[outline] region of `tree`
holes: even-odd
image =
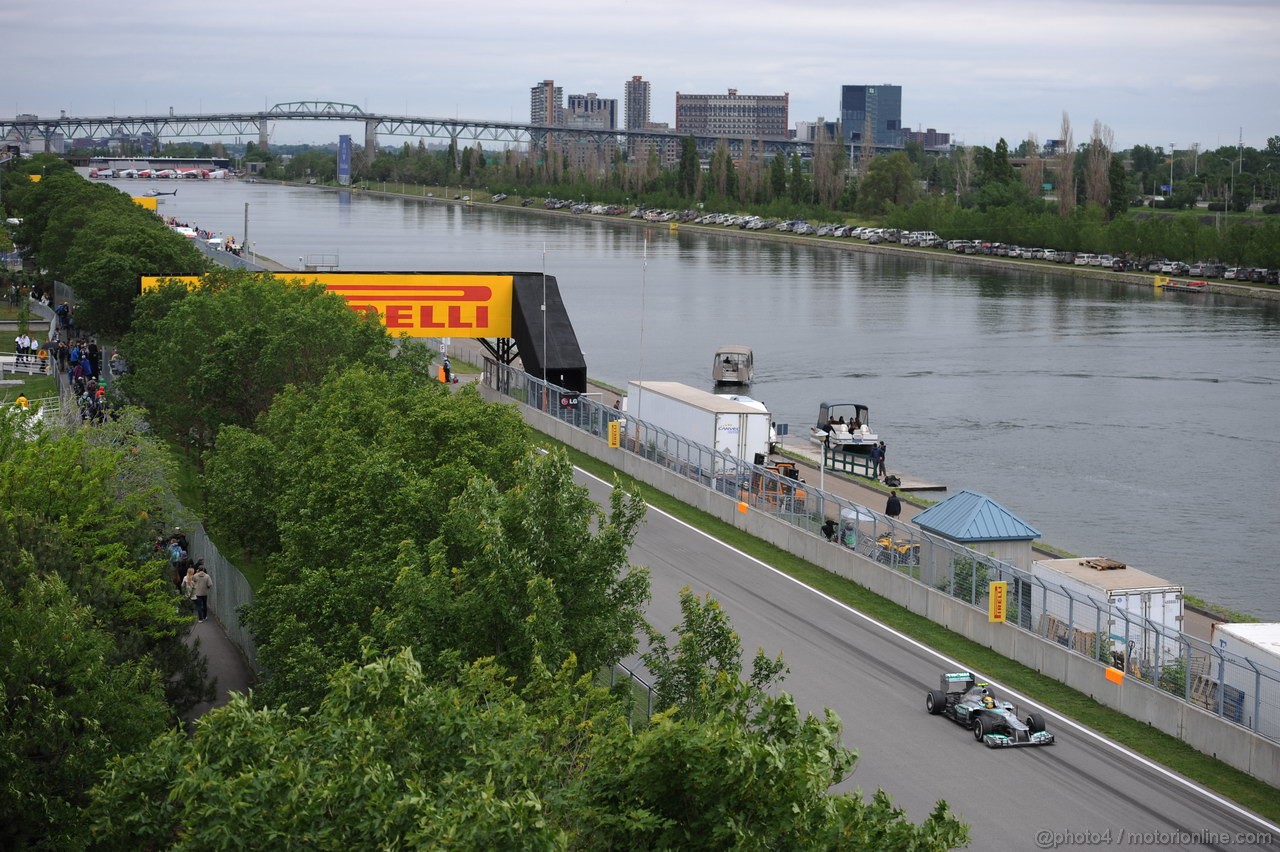
[[[252,542],[268,560],[268,580],[248,614],[266,676],[261,693],[272,700],[315,707],[328,674],[358,654],[361,637],[370,635],[386,647],[411,646],[428,666],[451,649],[467,660],[494,655],[517,676],[524,676],[535,653],[558,663],[571,650],[586,667],[614,661],[632,647],[648,585],[643,573],[629,569],[626,552],[639,519],[639,501],[619,495],[607,518],[570,482],[570,469],[563,457],[530,458],[526,426],[511,408],[486,404],[470,388],[454,394],[400,366],[401,354],[384,370],[358,366],[331,376],[316,389],[281,394],[254,430],[226,429],[208,462],[209,523],[216,534],[235,529],[242,517],[254,517]]]
[[[798,154],[793,154],[791,159],[790,174],[788,183],[789,197],[793,203],[800,203],[809,196],[807,182],[801,159]]]
[[[465,661],[491,657],[519,679],[529,679],[538,659],[557,668],[573,657],[581,672],[595,672],[634,651],[649,588],[647,572],[629,566],[628,552],[645,511],[640,497],[614,488],[606,515],[572,479],[573,469],[559,453],[525,458],[516,468],[517,486],[500,493],[492,483],[475,479],[450,506],[439,533],[422,559],[414,545],[402,546],[397,571],[385,604],[373,617],[372,634],[383,648],[411,647],[420,658],[433,660],[456,653]]]
[[[1056,164],[1058,209],[1060,217],[1068,218],[1076,206],[1075,183],[1075,170],[1076,154],[1069,115],[1063,111],[1059,142],[1060,146]]]
[[[847,182],[848,159],[846,147],[830,136],[823,127],[819,126],[814,148],[813,167],[813,180],[817,203],[827,208],[833,208],[844,190]]]
[[[126,333],[131,326],[140,277],[193,275],[201,273],[208,265],[200,254],[183,238],[164,229],[136,228],[125,233],[104,237],[89,259],[76,266],[66,279],[78,296],[77,320],[102,334],[117,337]],[[91,228],[82,239],[91,239]],[[77,249],[77,255],[83,254],[83,249]]]
[[[1114,139],[1114,135],[1110,128],[1095,120],[1089,145],[1086,150],[1084,172],[1085,196],[1088,202],[1104,209],[1110,210],[1110,173],[1111,151]]]
[[[696,141],[693,136],[687,136],[682,139],[681,153],[677,178],[677,190],[683,197],[692,199],[697,196],[698,183],[701,172],[699,154]]]
[[[525,687],[514,687],[502,669],[485,660],[462,668],[446,681],[429,679],[408,650],[346,666],[336,674],[315,714],[254,708],[243,697],[208,715],[189,742],[174,733],[115,765],[95,795],[90,817],[98,844],[113,849],[221,846],[229,837],[252,838],[255,845],[303,845],[332,848],[690,849],[945,850],[966,842],[967,830],[942,803],[919,825],[911,824],[882,791],[865,803],[857,793],[830,794],[828,787],[852,766],[853,754],[840,745],[838,718],[801,717],[789,696],[759,696],[759,708],[734,694],[751,688],[730,677],[722,678],[727,708],[702,722],[660,713],[650,725],[632,729],[625,703],[573,674],[573,666],[541,672]]]
[[[908,205],[919,194],[913,170],[905,154],[899,152],[873,159],[859,187],[859,207],[862,212],[872,215],[883,213],[890,204],[900,206]]]
[[[1128,176],[1123,161],[1118,157],[1111,157],[1108,169],[1109,195],[1109,217],[1113,220],[1121,218],[1128,210],[1130,194],[1128,183]]]
[[[736,199],[738,191],[738,179],[735,167],[726,140],[720,139],[712,155],[710,163],[709,176],[715,194],[724,199]]]
[[[178,284],[178,295],[145,294],[139,301],[137,321],[119,347],[134,369],[120,383],[125,393],[149,407],[155,428],[168,436],[202,449],[212,446],[218,430],[226,424],[249,426],[284,386],[316,384],[334,365],[385,359],[392,342],[376,318],[350,310],[340,297],[329,293],[322,287],[239,271],[216,270],[205,276],[202,286],[187,291]]]
[[[0,778],[0,845],[5,848],[56,849],[83,847],[89,836],[80,812],[87,805],[89,789],[115,755],[143,751],[153,738],[164,731],[169,716],[157,671],[140,660],[118,660],[114,640],[96,625],[90,608],[78,602],[58,574],[41,574],[35,564],[16,593],[0,587]]]
[[[656,695],[661,707],[672,711],[681,718],[702,722],[723,709],[724,685],[740,679],[742,663],[741,644],[719,602],[709,596],[700,600],[686,586],[680,593],[681,623],[674,628],[677,638],[675,646],[670,646],[665,633],[650,627],[648,633],[649,650],[642,656],[646,669],[653,675]],[[785,669],[781,657],[770,659],[760,650],[753,661],[753,672],[747,684],[759,695],[779,681]]]
[[[1028,197],[1041,198],[1043,194],[1044,172],[1044,161],[1040,154],[1040,148],[1035,133],[1029,133],[1027,139],[1019,146],[1022,152],[1022,156],[1027,159],[1027,165],[1021,170],[1021,175]]]
[[[786,162],[784,156],[780,153],[776,153],[769,162],[769,186],[772,199],[780,199],[786,197],[787,181]]]
[[[171,505],[162,490],[169,457],[154,441],[139,436],[143,424],[134,412],[124,411],[119,419],[76,433],[30,431],[7,412],[0,413],[0,595],[0,811],[0,847],[75,848],[85,839],[79,811],[95,778],[113,754],[138,749],[200,701],[210,700],[203,661],[182,639],[191,622],[181,614],[166,560],[153,558],[153,524],[162,524]]]
[[[976,170],[976,150],[971,146],[964,146],[952,152],[953,169],[955,177],[955,192],[958,200],[962,203],[967,203]]]

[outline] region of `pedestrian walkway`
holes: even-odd
[[[188,645],[197,645],[207,660],[209,678],[215,683],[216,694],[213,701],[196,705],[185,717],[189,725],[205,713],[229,703],[232,693],[247,693],[253,684],[253,674],[239,650],[230,640],[214,612],[206,621],[194,623],[185,640]]]

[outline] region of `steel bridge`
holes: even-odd
[[[11,120],[0,118],[0,138],[21,143],[28,150],[52,151],[54,139],[135,139],[147,133],[157,139],[257,137],[260,148],[269,148],[273,124],[289,121],[325,121],[363,124],[366,157],[377,150],[380,135],[447,139],[461,147],[474,143],[494,143],[499,146],[544,147],[553,144],[576,143],[589,146],[619,145],[630,151],[652,147],[661,151],[680,144],[687,135],[675,132],[614,130],[552,126],[471,119],[404,116],[370,113],[353,104],[323,101],[282,102],[259,112],[175,113],[171,107],[168,114],[82,117],[64,114],[54,117],[21,115]],[[776,154],[812,154],[812,143],[786,138],[713,137],[693,135],[701,154],[710,154],[723,138],[736,156],[752,145],[765,159]]]

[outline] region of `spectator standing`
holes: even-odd
[[[179,587],[182,594],[194,612],[196,607],[195,581],[196,567],[188,567],[185,577],[182,579]]]
[[[897,520],[901,513],[901,502],[895,490],[891,492],[886,504],[885,513],[889,518]]]
[[[886,457],[887,449],[884,441],[880,441],[877,448],[877,469],[876,474],[877,478],[882,478],[886,476]]]
[[[204,622],[208,615],[208,595],[214,584],[212,579],[205,570],[203,560],[198,560],[194,569],[193,586],[195,593],[195,601],[197,617],[199,622]]]

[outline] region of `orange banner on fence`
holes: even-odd
[[[514,278],[510,275],[450,273],[282,273],[273,274],[283,280],[315,281],[340,296],[354,309],[377,313],[385,327],[393,334],[406,333],[414,337],[479,338],[511,337]],[[162,277],[142,277],[143,292],[159,287]],[[195,278],[180,278],[190,285],[200,281]]]
[[[1125,671],[1109,666],[1108,666],[1105,673],[1106,679],[1114,683],[1119,684],[1123,682],[1125,675]]]

